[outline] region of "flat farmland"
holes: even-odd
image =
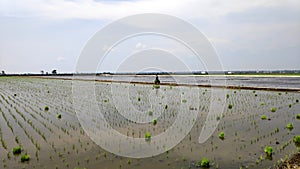
[[[1,168],[15,169],[24,168],[50,169],[75,168],[100,169],[141,168],[149,169],[154,168],[200,168],[202,158],[207,158],[210,162],[210,168],[268,168],[273,167],[292,154],[299,152],[299,144],[295,139],[300,133],[300,93],[293,91],[274,91],[260,90],[226,89],[226,94],[219,97],[224,97],[225,102],[220,102],[221,98],[212,98],[212,91],[220,90],[206,87],[161,85],[157,87],[149,84],[143,84],[108,82],[82,81],[83,85],[92,83],[95,87],[95,96],[99,113],[103,113],[105,118],[112,128],[122,134],[134,138],[144,138],[146,133],[150,132],[152,137],[166,131],[176,120],[181,114],[188,116],[190,112],[196,112],[197,117],[192,120],[193,126],[180,143],[160,155],[141,159],[120,157],[105,150],[96,144],[88,135],[79,121],[75,110],[74,93],[72,86],[72,80],[62,79],[50,79],[26,77],[0,77],[0,148]],[[204,143],[200,144],[198,140],[200,132],[205,125],[210,109],[211,102],[220,103],[224,108],[220,116],[211,117],[217,119],[218,125],[216,129]],[[129,115],[133,112],[143,112],[150,119],[154,119],[150,123],[142,124],[132,122],[119,113]],[[291,88],[298,88],[295,80]],[[26,156],[31,156],[28,160],[20,159]],[[16,148],[20,148],[22,152],[15,152]],[[239,79],[246,86],[247,81]],[[151,81],[146,76],[143,81]],[[264,87],[268,87],[268,83],[260,82],[264,84]],[[100,121],[96,120],[92,122],[96,124]],[[267,147],[271,147],[272,151],[268,151]],[[279,87],[285,87],[283,82]],[[253,81],[247,83],[257,84]]]

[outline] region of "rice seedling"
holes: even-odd
[[[153,89],[159,89],[160,87],[160,85],[154,84],[153,87]]]
[[[261,118],[262,120],[266,120],[267,119],[266,115],[262,115]]]
[[[15,140],[17,144],[18,143],[19,145],[19,140],[18,136],[15,136]]]
[[[293,140],[295,143],[299,143],[300,145],[300,135],[296,135],[298,136],[295,136]]]
[[[225,133],[223,131],[219,133],[219,138],[223,140],[225,137]]]
[[[145,139],[146,141],[150,141],[151,139],[151,134],[148,132],[146,132],[145,135]]]
[[[232,109],[233,107],[232,103],[231,105],[230,103],[228,106],[228,109]]]
[[[7,156],[8,159],[10,159],[10,153],[12,152],[8,151]]]
[[[296,117],[296,119],[300,120],[300,114],[297,114]]]
[[[156,125],[157,123],[157,119],[153,119],[152,122],[153,125]]]
[[[266,156],[272,156],[273,151],[273,147],[269,146],[267,146],[264,148],[264,152],[268,155]]]
[[[276,108],[274,106],[272,109],[271,107],[271,112],[276,112]]]
[[[57,114],[56,116],[59,120],[60,118],[61,120],[62,116],[61,114]]]
[[[49,111],[49,107],[47,106],[45,106],[44,109],[45,111]]]
[[[21,161],[22,163],[30,160],[30,155],[28,155],[27,153],[21,156]]]
[[[201,160],[200,165],[200,166],[206,168],[210,167],[210,161],[206,158],[205,157]]]
[[[12,151],[14,155],[22,154],[21,153],[21,146],[17,146],[19,147],[14,147]]]
[[[287,129],[292,130],[293,128],[293,123],[288,123],[286,126]]]

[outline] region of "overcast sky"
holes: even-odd
[[[0,69],[10,73],[50,71],[55,68],[60,72],[74,72],[77,60],[83,47],[92,36],[103,27],[118,19],[135,14],[148,13],[159,13],[171,15],[183,19],[197,27],[210,41],[214,46],[225,70],[251,70],[300,69],[300,0],[251,0],[247,1],[235,0],[218,1],[214,0],[132,0],[123,1],[113,0],[31,0],[0,0]],[[152,42],[137,38],[127,43],[138,49],[150,47]],[[188,54],[179,56],[194,70],[203,69],[199,64],[194,64]],[[117,62],[111,61],[103,65],[101,71],[112,71],[116,69]],[[122,52],[118,52],[120,56],[110,58],[122,59]],[[169,48],[163,44],[159,44],[163,47]],[[116,64],[107,64],[111,62]]]

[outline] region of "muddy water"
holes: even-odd
[[[267,168],[274,165],[279,160],[296,151],[297,147],[292,140],[294,136],[300,134],[300,120],[296,120],[296,114],[300,114],[300,103],[295,101],[300,99],[300,93],[294,92],[279,92],[244,90],[226,90],[224,109],[219,119],[219,124],[208,140],[199,145],[198,139],[210,109],[211,102],[220,102],[219,98],[212,98],[211,92],[216,89],[206,88],[197,88],[195,96],[185,97],[189,91],[194,90],[189,87],[171,86],[162,86],[158,89],[154,89],[151,85],[146,85],[96,82],[95,87],[95,95],[101,112],[105,112],[105,117],[114,129],[124,135],[137,138],[144,137],[145,131],[150,131],[154,137],[169,128],[177,118],[181,105],[187,105],[185,112],[197,110],[197,117],[192,129],[180,143],[169,151],[157,156],[141,159],[126,158],[117,156],[103,149],[94,143],[83,130],[77,118],[73,106],[71,81],[53,79],[21,78],[0,78],[0,101],[0,108],[7,119],[0,115],[0,124],[2,131],[2,136],[6,143],[7,149],[0,144],[0,156],[2,160],[0,168],[72,168],[76,167],[94,169],[101,168],[146,168],[197,168],[196,163],[205,157],[210,160],[211,168]],[[157,117],[157,126],[150,123],[143,124],[135,123],[121,115],[119,111],[138,112],[148,112],[151,108],[153,112],[153,117]],[[255,85],[290,87],[295,88],[300,86],[294,80],[269,78]],[[26,163],[20,163],[20,156],[12,155],[11,148],[22,143],[23,154],[27,151],[31,156],[31,160]],[[274,150],[272,159],[267,158],[263,150],[265,146],[272,146]],[[246,80],[258,81],[252,78],[240,79],[237,84],[251,85]],[[225,134],[225,139],[221,140],[217,137],[222,130]],[[286,129],[287,123],[293,123],[293,130]],[[116,95],[123,96],[117,101],[124,100],[124,103],[116,102]],[[44,109],[45,104],[51,109],[45,113]],[[261,120],[261,115],[266,115],[268,120]],[[57,119],[56,114],[62,114],[62,119]],[[276,107],[276,112],[270,112],[272,107]],[[13,133],[8,126],[8,122],[13,127]],[[19,136],[19,143],[15,141],[15,136]],[[29,124],[28,120],[32,121],[35,127]],[[232,103],[232,109],[227,108]],[[22,124],[23,128],[19,125],[18,120]],[[168,81],[162,77],[161,81]],[[10,152],[10,158],[6,155]],[[167,110],[164,105],[168,105]],[[46,139],[40,135],[45,135]],[[40,148],[36,147],[36,142]],[[24,115],[23,119],[20,114]]]

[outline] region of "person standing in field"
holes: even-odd
[[[158,85],[160,84],[160,81],[157,74],[156,77],[154,81],[155,84]]]

